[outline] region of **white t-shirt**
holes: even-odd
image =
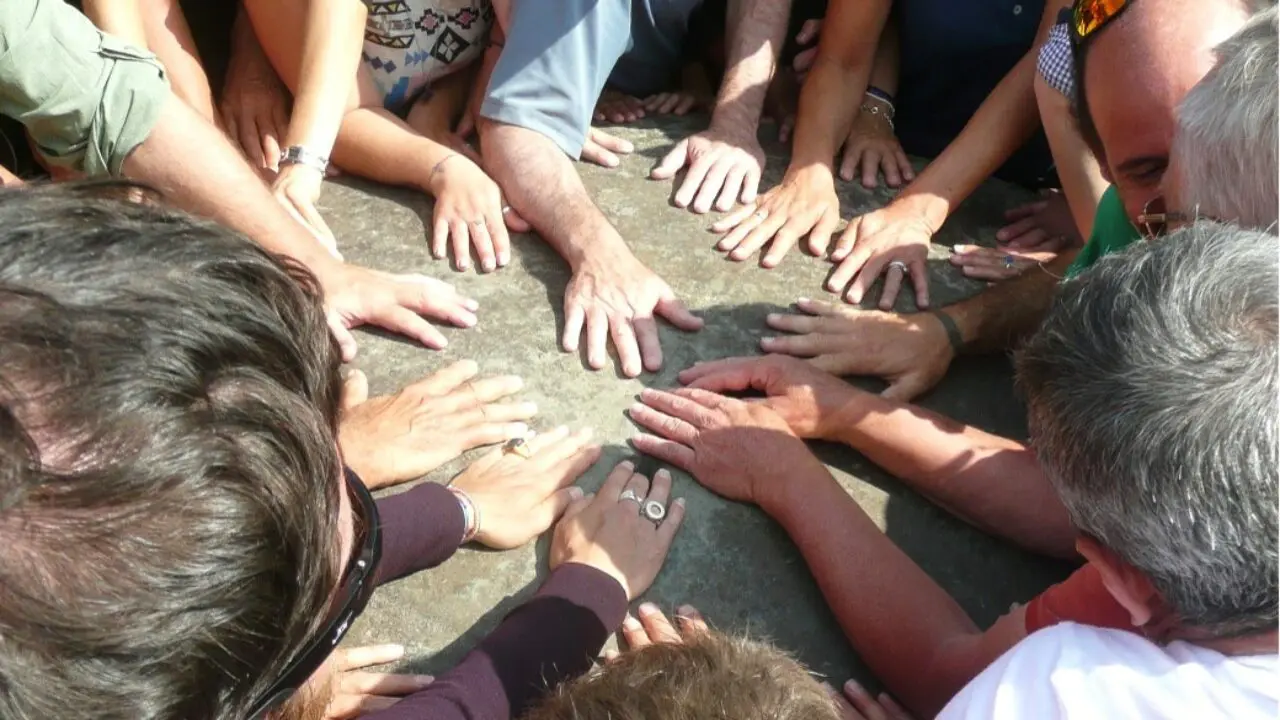
[[[1064,623],[1034,633],[1015,646],[968,684],[942,711],[938,720],[1030,720],[1124,718],[1169,718],[1246,720],[1256,718],[1275,720],[1280,712],[1280,656],[1274,654],[1232,658],[1179,640],[1163,647],[1131,632]]]

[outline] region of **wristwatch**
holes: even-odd
[[[298,164],[318,170],[322,175],[326,172],[329,162],[329,158],[302,145],[294,145],[286,148],[282,151],[279,160],[281,166]]]

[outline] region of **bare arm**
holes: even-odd
[[[1041,118],[1063,191],[1081,237],[1087,238],[1091,235],[1096,208],[1108,185],[1098,163],[1080,135],[1070,106],[1072,102],[1059,91],[1051,87],[1037,74],[1035,81],[1035,92]]]
[[[719,90],[712,115],[711,126],[731,134],[755,136],[768,87],[776,68],[778,54],[785,40],[791,0],[733,0],[728,4],[727,33],[729,44],[725,75]]]
[[[100,29],[142,49],[148,49],[148,45],[140,0],[83,0],[82,7],[84,13]]]
[[[1078,248],[1061,252],[1052,260],[1013,279],[999,283],[971,298],[941,309],[954,320],[963,340],[963,353],[978,354],[1007,351],[1036,329],[1048,310],[1060,281],[1078,253]]]
[[[285,141],[285,146],[304,145],[328,155],[333,147],[349,98],[353,94],[367,12],[364,3],[350,0],[309,0],[304,18],[304,34],[300,71],[297,78],[293,111]]]

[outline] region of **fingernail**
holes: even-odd
[[[655,475],[656,476],[660,476],[666,479],[670,480],[672,476],[668,470],[664,469],[659,469]]]
[[[415,683],[420,687],[425,688],[434,682],[435,678],[429,675],[417,675],[415,678]]]
[[[766,316],[766,321],[770,323],[776,322],[780,319],[781,315],[776,313],[771,313]]]
[[[639,630],[643,627],[640,622],[629,613],[624,618],[622,626],[628,630],[636,631],[634,630]]]
[[[677,498],[673,504],[679,506],[683,508],[686,506],[686,502],[684,498]]]
[[[866,696],[867,694],[865,689],[856,681],[852,679],[846,681],[844,687],[845,691],[849,693],[861,696]]]
[[[763,337],[760,342],[762,347],[769,347],[774,345],[777,341],[777,337]]]
[[[618,466],[620,468],[629,471],[634,470],[635,465],[631,460],[621,462]]]
[[[676,611],[677,616],[687,619],[696,619],[699,614],[693,606],[685,604],[678,607]]]
[[[584,497],[584,491],[580,487],[574,486],[569,487],[569,495],[572,501],[577,501]]]
[[[497,257],[497,261],[500,266],[504,266],[507,265],[510,259],[509,254],[504,252],[505,253],[499,253]]]
[[[647,602],[639,605],[638,612],[643,616],[650,616],[661,613],[658,607],[652,603]]]
[[[643,410],[646,406],[640,403],[633,403],[629,409],[629,414],[635,414]]]

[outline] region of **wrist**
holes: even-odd
[[[810,455],[796,464],[797,471],[791,474],[783,482],[776,478],[769,479],[765,486],[766,490],[755,499],[755,503],[767,514],[781,524],[786,525],[789,519],[804,514],[804,506],[811,501],[814,491],[827,483],[835,482],[829,471],[816,457]]]
[[[574,238],[566,246],[562,254],[574,274],[585,272],[596,274],[614,273],[636,261],[621,237],[612,226],[604,222],[604,227],[574,234],[580,237],[595,238],[590,245]]]
[[[930,192],[912,192],[909,185],[886,209],[899,213],[905,216],[917,219],[927,227],[931,235],[936,233],[946,221],[950,210],[950,203],[944,198]]]
[[[464,545],[476,539],[480,531],[481,525],[481,514],[479,508],[469,494],[451,485],[449,489],[457,501],[463,516],[463,532],[459,545]]]

